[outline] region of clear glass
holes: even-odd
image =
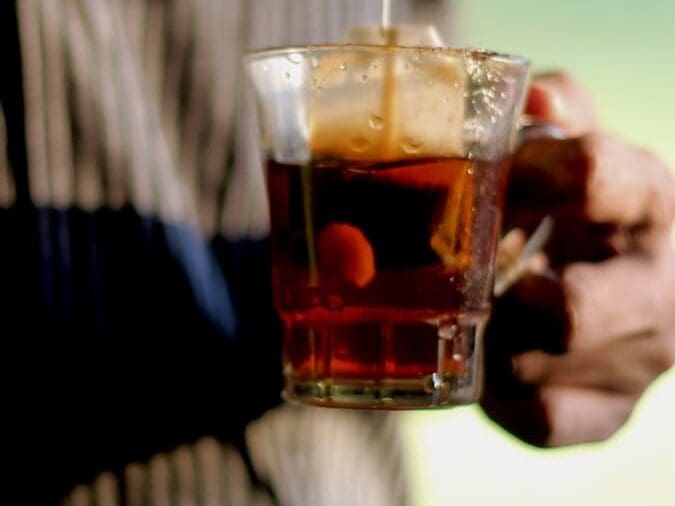
[[[483,333],[489,314],[506,173],[514,144],[527,74],[527,62],[522,58],[477,51],[395,46],[329,45],[265,50],[247,55],[245,62],[256,95],[266,157],[270,209],[275,304],[284,324],[284,351],[285,397],[290,400],[325,406],[397,409],[446,406],[475,402],[481,394]]]

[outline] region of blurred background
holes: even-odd
[[[415,413],[404,416],[411,471],[415,492],[415,505],[576,505],[620,505],[672,506],[675,502],[675,370],[671,370],[652,386],[627,425],[608,442],[557,450],[539,450],[521,444],[485,419],[477,408],[461,408],[443,412]],[[621,0],[566,1],[516,0],[457,0],[454,16],[454,44],[479,47],[524,55],[530,58],[535,73],[560,68],[570,71],[589,87],[595,96],[603,127],[608,131],[658,153],[671,167],[675,166],[675,2],[668,0],[647,0],[640,2]]]

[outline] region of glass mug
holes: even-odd
[[[256,95],[266,157],[271,226],[272,265],[275,305],[284,325],[284,395],[287,400],[324,406],[397,409],[449,406],[477,401],[482,389],[483,332],[490,313],[495,261],[509,158],[515,145],[527,74],[526,59],[481,51],[418,47],[351,45],[325,45],[262,50],[246,55],[245,64]]]

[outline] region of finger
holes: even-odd
[[[539,139],[526,144],[515,154],[510,182],[509,203],[515,205],[528,203],[533,206],[578,204],[586,218],[596,223],[614,223],[621,226],[637,226],[669,228],[675,214],[675,180],[667,167],[653,155],[608,136],[600,135],[591,135],[567,140]]]
[[[541,447],[559,447],[605,440],[615,433],[629,418],[637,400],[634,396],[562,386],[549,386],[541,389],[526,389],[503,391],[488,391],[481,404],[482,409],[491,419],[522,440],[530,444]]]
[[[548,433],[543,446],[552,447],[558,447],[606,440],[616,432],[629,418],[637,400],[636,396],[624,395],[602,391],[560,386],[552,386],[541,389],[537,396],[543,410],[548,427]]]
[[[561,353],[565,351],[572,325],[572,315],[569,310],[562,284],[560,280],[546,275],[529,273],[501,297],[495,300],[492,317],[488,328],[486,348],[491,358],[501,361],[505,358],[510,362],[511,355],[535,349],[542,350],[552,353]],[[506,374],[512,375],[509,362]]]
[[[666,328],[675,307],[675,255],[667,237],[652,258],[642,255],[616,257],[600,263],[571,263],[559,276],[528,274],[496,302],[490,327],[499,335],[509,337],[497,343],[504,353],[516,353],[534,349],[557,353],[573,349],[590,349],[613,341],[619,336]]]
[[[556,267],[575,262],[599,262],[621,254],[632,254],[639,253],[652,254],[658,244],[666,240],[670,232],[664,228],[649,229],[637,226],[625,227],[610,223],[595,223],[588,220],[578,205],[570,204],[544,208],[520,205],[511,207],[504,218],[506,226],[521,229],[527,234],[531,233],[544,216],[552,216],[554,225],[553,231],[546,246],[546,252],[552,266]]]
[[[561,282],[566,305],[565,312],[569,317],[568,349],[585,349],[595,347],[612,340],[617,336],[639,333],[662,328],[675,307],[675,262],[670,245],[666,245],[657,258],[649,259],[643,256],[621,256],[599,263],[573,263],[563,271]]]
[[[481,407],[488,417],[516,437],[529,444],[542,447],[546,446],[550,433],[550,426],[544,406],[538,396],[536,390],[530,389],[505,389],[501,388],[495,389],[487,389],[481,403]]]
[[[530,115],[537,121],[554,124],[560,128],[569,136],[578,136],[595,130],[597,125],[595,108],[590,92],[568,73],[550,73],[535,77],[531,84],[526,104],[526,113]]]
[[[546,246],[546,252],[553,267],[576,261],[599,261],[607,259],[620,253],[626,253],[637,250],[640,244],[630,230],[623,229],[613,224],[599,224],[589,222],[577,206],[568,205],[549,208],[537,208],[516,206],[510,208],[504,222],[510,226],[525,230],[529,235],[545,215],[553,218],[553,231]]]
[[[574,351],[560,355],[553,355],[539,351],[526,352],[512,358],[513,372],[515,379],[521,383],[536,386],[554,385],[580,387],[624,394],[639,395],[662,373],[670,368],[675,360],[675,339],[672,332],[665,331],[658,333],[647,333],[624,337],[610,344],[589,350]]]

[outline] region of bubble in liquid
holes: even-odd
[[[355,152],[363,152],[367,150],[371,147],[371,142],[364,137],[360,136],[355,136],[350,141],[350,148]]]
[[[414,138],[406,137],[401,141],[401,147],[405,153],[410,154],[414,154],[420,152],[423,146],[423,142]]]
[[[474,171],[473,166],[469,166],[466,171],[467,174],[469,175],[473,175],[474,173]]]
[[[286,80],[290,80],[291,79],[291,75],[290,72],[285,72],[284,77],[285,75]]]
[[[347,68],[347,64],[345,62],[341,62],[338,68],[343,71],[345,71]]]
[[[367,82],[368,80],[368,75],[366,74],[362,74],[361,79],[363,82]]]
[[[369,119],[369,126],[375,130],[381,130],[383,127],[383,119],[379,116],[374,114],[372,115],[371,115]]]
[[[291,52],[293,53],[288,53],[286,57],[288,61],[294,64],[298,64],[302,62],[303,58],[301,54],[299,53]]]

